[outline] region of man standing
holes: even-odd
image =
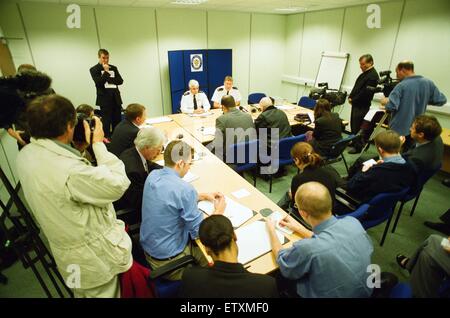
[[[413,142],[409,130],[415,118],[419,115],[425,113],[427,105],[442,106],[447,102],[446,96],[440,92],[432,81],[414,73],[414,65],[412,61],[403,61],[398,64],[396,68],[397,77],[401,82],[395,86],[388,98],[384,98],[381,103],[388,111],[392,112],[392,117],[389,124],[390,128],[395,131],[400,135],[406,137],[403,147],[403,151],[407,151],[412,146]]]
[[[123,80],[116,66],[109,64],[109,52],[105,49],[100,49],[98,52],[99,63],[90,68],[90,74],[95,83],[97,95],[96,100],[96,104],[101,108],[102,120],[106,138],[110,138],[112,132],[117,124],[121,121],[122,101],[118,86],[122,84]]]
[[[224,80],[224,85],[221,86],[217,88],[216,89],[211,100],[212,100],[214,104],[214,108],[220,108],[221,104],[221,98],[226,95],[231,95],[235,99],[236,105],[236,106],[240,106],[241,96],[240,92],[239,92],[238,88],[233,86],[233,78],[230,76],[226,76]]]
[[[182,108],[180,108],[182,113],[192,114],[193,113],[197,114],[202,113],[209,111],[211,106],[209,101],[205,93],[199,90],[199,82],[193,79],[189,81],[189,91],[186,91],[183,95],[180,103]]]
[[[73,137],[76,118],[75,108],[69,100],[58,95],[51,95],[34,100],[27,112],[31,136],[31,142],[17,156],[18,173],[27,201],[47,239],[59,270],[69,287],[72,288],[76,297],[120,297],[120,289],[118,274],[126,271],[132,266],[131,241],[125,230],[124,223],[117,219],[112,203],[121,197],[130,184],[125,172],[124,165],[117,157],[108,152],[103,142],[104,135],[101,121],[95,116],[95,127],[92,133],[92,147],[99,166],[94,167],[75,149],[70,146]],[[84,126],[87,136],[86,140],[91,140],[89,124],[84,120]],[[78,279],[73,279],[74,268],[79,275]]]
[[[356,135],[359,131],[364,118],[368,111],[369,111],[374,94],[374,92],[368,89],[367,86],[376,87],[379,77],[377,72],[373,65],[374,64],[372,56],[369,54],[364,54],[359,59],[360,68],[362,72],[358,77],[349,96],[348,101],[352,106],[351,111],[351,132]],[[360,140],[353,145],[353,149],[350,149],[349,153],[357,153],[361,152],[363,146]]]

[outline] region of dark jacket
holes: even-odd
[[[318,118],[314,121],[315,127],[313,133],[312,145],[316,152],[323,156],[327,156],[332,145],[338,141],[342,138],[343,125],[342,121],[337,113],[330,113],[330,116],[325,115]]]
[[[267,275],[251,273],[244,269],[243,265],[239,263],[228,263],[219,261],[215,261],[214,266],[209,268],[198,267],[200,266],[185,268],[182,279],[181,297],[192,298],[274,298],[279,297],[275,280],[274,278]]]
[[[398,192],[406,187],[410,187],[416,182],[416,175],[412,165],[407,162],[402,164],[388,162],[374,165],[366,172],[358,171],[348,182],[346,186],[349,195],[362,202],[366,202],[373,198],[376,195],[381,193]]]
[[[159,169],[163,167],[153,162],[147,161],[148,173],[146,172],[139,154],[136,148],[132,147],[122,152],[120,158],[124,164],[127,176],[131,183],[129,187],[120,199],[115,203],[115,207],[119,209],[127,208],[131,208],[135,209],[137,213],[136,218],[136,223],[141,221],[141,213],[144,185],[148,174],[155,169]]]
[[[96,99],[96,105],[103,107],[107,106],[113,101],[119,105],[123,104],[122,103],[120,92],[117,88],[105,88],[105,83],[107,82],[111,84],[120,85],[124,82],[116,66],[110,64],[109,67],[110,71],[114,71],[115,78],[112,78],[108,72],[101,72],[104,70],[102,64],[98,63],[90,68],[90,72],[91,76],[95,83],[97,96]]]
[[[374,95],[374,91],[367,89],[367,86],[376,87],[379,79],[378,73],[374,67],[360,74],[357,79],[349,96],[352,100],[352,107],[360,107],[365,108],[370,107]]]
[[[432,171],[438,169],[442,163],[444,148],[442,138],[439,136],[430,142],[422,145],[417,146],[402,154],[402,156],[412,164],[418,174],[419,173],[425,171]]]
[[[123,119],[115,128],[111,137],[111,142],[108,146],[108,150],[114,154],[119,157],[123,151],[134,146],[134,141],[140,129],[127,119]]]
[[[267,140],[270,147],[271,133],[271,128],[279,128],[279,139],[281,139],[292,136],[291,131],[291,127],[288,119],[285,113],[281,110],[280,110],[273,106],[270,106],[260,114],[256,119],[254,123],[257,130],[257,133],[261,141],[259,129],[262,128],[267,128]]]

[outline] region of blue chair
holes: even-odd
[[[259,140],[250,140],[252,141],[243,142],[231,145],[228,149],[227,154],[225,154],[225,162],[232,165],[230,166],[238,173],[242,175],[243,172],[258,168],[258,150]],[[253,176],[253,185],[256,186],[256,170]],[[233,158],[228,158],[228,154],[233,153]]]
[[[339,161],[342,159],[346,168],[348,175],[348,167],[347,163],[343,154],[347,146],[353,141],[359,138],[359,136],[355,135],[350,135],[346,137],[337,142],[332,145],[328,154],[328,155],[323,158],[325,164],[331,164]]]
[[[271,149],[272,153],[278,152],[278,167],[282,167],[284,166],[293,164],[293,160],[291,156],[290,152],[292,148],[296,143],[301,142],[306,140],[306,134],[302,134],[300,135],[280,139],[278,144],[272,145]],[[263,165],[271,160],[269,156],[264,156],[262,151],[261,153],[260,151],[259,158]],[[269,173],[269,185],[270,183],[269,193],[271,193],[272,189],[273,174],[275,174],[278,170],[271,173]]]
[[[368,229],[387,221],[386,226],[379,246],[383,246],[397,202],[403,198],[409,190],[409,186],[397,192],[387,193],[381,193],[372,198],[369,202],[361,205],[353,212],[338,217],[340,218],[350,216],[357,218],[361,223],[364,229]]]
[[[400,200],[401,204],[397,213],[397,214],[392,231],[394,233],[401,215],[404,204],[415,198],[413,206],[410,213],[410,216],[413,216],[415,209],[422,191],[425,184],[431,177],[441,169],[441,165],[433,170],[424,170],[418,175],[416,184],[412,187],[411,187],[409,192],[405,196],[405,197]]]
[[[258,104],[262,98],[267,96],[266,94],[262,93],[252,93],[248,95],[248,103],[249,105],[254,104]]]
[[[409,284],[403,283],[398,283],[398,284],[394,286],[390,293],[389,298],[412,298],[412,290]]]
[[[302,107],[310,109],[314,109],[316,104],[316,100],[313,99],[307,96],[302,96],[298,102],[298,104],[297,105]]]

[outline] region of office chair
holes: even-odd
[[[252,140],[234,144],[229,146],[227,153],[225,157],[225,163],[230,164],[232,169],[241,175],[246,171],[255,170],[258,166],[258,150],[259,140]],[[254,171],[253,176],[253,185],[256,186],[256,171]],[[232,154],[232,158],[228,158],[228,154]]]
[[[314,109],[316,104],[316,100],[313,99],[307,96],[302,96],[298,102],[297,105],[302,107],[310,109]]]
[[[266,94],[262,93],[252,93],[248,95],[248,103],[249,105],[254,104],[258,104],[262,98],[267,96]]]
[[[279,140],[279,143],[271,146],[271,152],[278,153],[278,163],[277,170],[269,173],[269,194],[272,191],[273,175],[277,172],[279,168],[284,166],[293,164],[293,160],[291,156],[290,152],[292,148],[296,143],[301,142],[306,140],[306,134],[302,134],[300,135],[284,138]],[[267,153],[265,150],[264,152],[260,152],[259,157],[260,162],[262,162],[261,166],[264,166],[265,163],[271,162],[271,157],[267,155],[262,155]]]
[[[360,137],[356,135],[350,135],[346,137],[333,144],[330,149],[328,155],[323,157],[324,163],[326,164],[330,164],[335,163],[341,160],[342,159],[346,168],[347,173],[347,175],[349,171],[348,166],[343,153],[346,148],[352,141],[353,141]]]
[[[415,198],[412,209],[411,208],[410,216],[413,216],[415,209],[424,186],[427,181],[435,174],[440,170],[442,165],[438,165],[440,166],[433,170],[424,170],[418,175],[416,184],[412,187],[411,187],[409,192],[405,196],[405,197],[400,200],[401,203],[392,229],[392,233],[394,233],[401,215],[404,204]]]
[[[337,218],[342,218],[348,216],[354,217],[358,219],[366,230],[387,221],[383,235],[379,246],[383,246],[397,202],[401,200],[409,190],[409,186],[397,192],[387,193],[381,193],[372,198],[369,202],[361,205],[354,211],[350,213],[339,216]],[[338,195],[336,199],[342,202]]]

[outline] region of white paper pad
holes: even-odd
[[[237,202],[226,196],[225,195],[226,205],[224,216],[229,218],[234,228],[238,227],[244,223],[253,216],[253,211]],[[214,211],[214,202],[204,200],[198,202],[198,208],[206,213],[210,216]]]
[[[235,231],[237,238],[236,244],[237,243],[239,252],[238,257],[238,262],[244,264],[249,262],[270,251],[271,251],[270,239],[266,225],[264,220],[260,220],[252,223],[248,225],[241,227]],[[277,237],[282,245],[285,241],[284,235],[280,231],[276,230]]]
[[[371,121],[375,115],[376,113],[380,112],[384,112],[383,110],[377,109],[370,109],[367,113],[364,118],[364,120],[369,121]]]
[[[296,106],[292,105],[280,105],[278,106],[274,106],[278,109],[283,110],[291,110],[296,108]]]
[[[205,117],[209,116],[213,114],[212,112],[204,112],[206,113],[202,113],[196,114],[197,113],[187,114],[191,117]]]
[[[215,127],[204,127],[203,129],[199,128],[198,130],[202,132],[203,135],[213,135],[214,137],[216,129]]]
[[[240,199],[246,197],[250,195],[250,192],[243,188],[243,189],[238,190],[234,192],[232,192],[232,195],[238,199]]]
[[[167,122],[171,122],[173,120],[169,117],[165,116],[161,117],[151,118],[146,119],[145,123],[148,124],[154,124]]]
[[[117,88],[117,85],[115,84],[111,84],[107,82],[106,81],[104,85],[106,89],[107,88]],[[114,78],[115,76],[115,72],[111,70],[107,72],[110,74],[110,78]],[[106,71],[103,71],[105,70],[101,71],[101,75],[102,74]]]
[[[293,231],[290,229],[281,225],[280,226],[280,222],[283,218],[282,214],[278,211],[274,211],[273,213],[269,215],[269,218],[275,221],[276,227],[279,230],[287,234],[293,234]]]
[[[307,113],[310,119],[311,123],[313,123],[315,121],[314,114],[315,113],[309,112]]]
[[[196,175],[189,171],[188,171],[186,175],[182,178],[183,180],[190,183],[199,178],[200,177]]]

